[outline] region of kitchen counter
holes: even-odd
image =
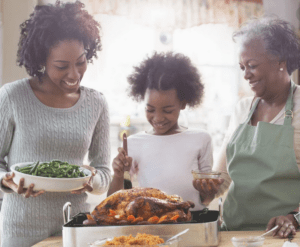
[[[231,242],[231,238],[234,236],[239,237],[256,236],[260,235],[264,233],[263,231],[235,231],[223,232],[224,231],[220,232],[221,236],[221,240],[218,246],[221,247],[233,247],[232,243]],[[55,247],[61,247],[63,246],[62,241],[62,237],[60,236],[61,237],[54,236],[56,237],[50,237],[40,242],[33,246],[34,247],[50,247],[48,246]],[[263,246],[281,247],[287,239],[283,239],[275,238],[268,236],[266,238]],[[291,241],[297,243],[300,247],[300,232],[297,232],[297,233],[293,240]]]

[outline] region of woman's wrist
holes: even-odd
[[[289,217],[287,218],[290,219],[293,224],[293,225],[295,228],[296,229],[300,228],[299,227],[299,225],[294,216],[294,214],[300,213],[298,212],[293,212],[295,211],[291,212],[285,217]]]
[[[125,178],[124,177],[124,172],[121,172],[117,171],[119,172],[114,172],[114,176],[113,174],[114,178],[119,179]]]
[[[1,181],[0,186],[0,190],[5,193],[13,193],[14,191],[9,187],[8,187],[4,181],[3,176],[0,181]]]
[[[8,189],[10,189],[7,185],[6,181],[2,178],[1,181],[1,188]]]
[[[200,194],[199,193],[201,204],[205,205],[203,206],[208,206],[210,203],[215,197],[215,195],[209,196],[204,196]]]

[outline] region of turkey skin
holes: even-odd
[[[87,215],[88,219],[83,223],[86,225],[124,225],[147,224],[154,224],[169,223],[191,221],[191,213],[189,209],[195,206],[193,202],[189,201],[184,202],[180,196],[174,195],[168,195],[164,192],[154,188],[142,188],[138,187],[132,189],[120,190],[111,195],[101,202],[93,211],[90,215]]]

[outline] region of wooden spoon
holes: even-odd
[[[131,189],[132,187],[131,177],[129,172],[130,171],[126,170],[124,172],[124,189]],[[125,151],[127,156],[128,156],[127,139],[126,133],[123,133],[123,148]],[[123,168],[126,169],[126,168],[127,167]]]

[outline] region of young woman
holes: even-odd
[[[179,114],[186,106],[195,107],[199,105],[202,99],[204,86],[201,82],[200,76],[195,66],[193,66],[189,58],[181,54],[169,53],[155,53],[154,55],[144,60],[139,66],[135,67],[133,74],[129,76],[128,80],[130,85],[130,96],[139,101],[144,100],[146,117],[152,127],[148,131],[144,131],[128,137],[128,157],[123,148],[119,148],[119,153],[113,162],[114,176],[109,190],[108,195],[118,190],[123,188],[123,181],[124,169],[131,169],[131,174],[136,174],[140,187],[153,187],[164,191],[168,194],[176,194],[182,197],[185,201],[190,200],[196,204],[194,210],[202,210],[204,206],[201,201],[199,193],[193,186],[193,177],[191,171],[198,168],[202,171],[211,171],[212,161],[212,152],[211,137],[205,130],[199,129],[192,129],[178,125]]]
[[[29,19],[21,25],[21,34],[18,53],[18,62],[20,66],[24,66],[30,76],[5,85],[0,90],[0,162],[1,190],[5,193],[1,210],[2,218],[1,246],[30,246],[54,234],[61,234],[61,228],[63,223],[62,214],[62,208],[65,202],[70,201],[72,205],[73,214],[89,210],[86,200],[87,196],[86,192],[100,194],[106,191],[111,180],[111,173],[109,167],[110,154],[109,135],[109,120],[107,104],[103,95],[94,90],[80,86],[81,81],[87,68],[87,63],[96,57],[96,53],[101,47],[99,32],[100,25],[85,10],[81,2],[63,4],[58,1],[55,5],[36,6]],[[85,167],[92,170],[94,175],[92,182],[84,185],[82,189],[70,192],[53,192],[35,191],[33,183],[27,189],[23,188],[24,178],[17,184],[13,183],[13,175],[10,171],[10,166],[17,163],[24,162],[49,161],[57,159],[78,165],[83,165],[83,159],[88,153],[89,165]]]

